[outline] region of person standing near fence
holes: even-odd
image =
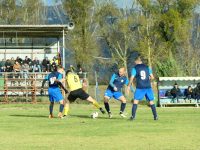
[[[128,86],[128,90],[130,90],[131,83],[132,83],[135,78],[136,82],[136,89],[134,94],[134,98],[132,108],[132,115],[130,118],[130,120],[135,120],[136,112],[139,101],[141,101],[144,97],[145,96],[147,101],[148,101],[152,110],[153,116],[154,116],[154,120],[158,120],[157,112],[156,111],[156,107],[153,101],[154,100],[154,96],[153,91],[152,89],[150,80],[154,79],[154,77],[152,73],[152,71],[147,65],[143,64],[143,63],[140,57],[138,56],[135,60],[135,62],[136,66],[132,69],[130,81]]]

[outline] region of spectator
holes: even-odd
[[[200,97],[200,81],[195,88],[194,91],[195,95],[194,93],[195,97],[196,101],[197,99],[197,103],[199,103]]]
[[[23,77],[26,78],[28,78],[28,73],[30,70],[30,68],[28,64],[26,63],[25,62],[22,66]]]
[[[171,91],[169,90],[167,90],[165,94],[166,97],[171,97],[172,95],[171,96]]]
[[[11,62],[8,58],[5,63],[5,72],[12,72],[11,63]]]
[[[17,55],[16,62],[17,60],[19,64],[22,65],[23,60],[18,56]]]
[[[15,65],[14,63],[13,68],[14,72],[20,72],[21,70],[21,66],[18,61],[15,61]]]
[[[15,78],[19,78],[21,69],[21,67],[20,63],[16,60],[14,65],[13,68],[13,69],[15,73]],[[20,85],[20,81],[18,81],[19,86]],[[15,82],[14,83],[15,85]]]
[[[33,72],[41,72],[41,68],[40,63],[37,57],[36,56],[32,63],[33,67]]]
[[[27,57],[29,56],[25,56],[25,59],[23,60],[23,64],[28,64],[28,66],[31,62],[31,59],[29,58]]]
[[[0,72],[5,72],[5,59],[1,59],[3,60],[0,62]]]
[[[58,66],[58,59],[57,61],[56,57],[53,57],[52,61],[51,62],[51,67],[54,68],[56,66]]]
[[[50,66],[50,62],[48,58],[49,57],[45,57],[42,62],[43,71],[45,72],[47,72],[45,71],[50,72],[50,68],[51,70]]]
[[[51,64],[53,64],[57,66],[58,66],[58,60],[56,56],[55,55],[51,61]]]
[[[191,86],[187,86],[189,87],[184,91],[185,100],[186,99],[190,100],[191,103],[191,98],[193,98],[193,90]]]
[[[13,57],[10,59],[11,69],[13,72],[13,67],[15,63],[14,57]]]
[[[173,103],[176,101],[174,101],[176,98],[178,104],[179,102],[179,97],[181,96],[181,92],[179,88],[177,83],[175,83],[173,88],[172,88],[170,92],[172,96]]]

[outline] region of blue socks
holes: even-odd
[[[104,103],[105,108],[108,113],[110,113],[110,110],[109,103]]]
[[[53,109],[54,103],[50,103],[49,108],[50,115],[54,114],[53,113]]]
[[[151,107],[154,118],[154,119],[157,118],[157,114],[155,104],[149,106]]]
[[[126,103],[121,103],[121,105],[120,112],[123,113],[125,109],[126,105]]]
[[[65,105],[61,104],[60,105],[59,113],[60,111],[62,113],[63,112],[64,106]]]
[[[137,108],[137,104],[133,104],[132,109],[132,117],[135,118]]]

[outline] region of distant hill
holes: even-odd
[[[69,18],[63,9],[62,5],[57,5],[55,6],[46,6],[44,7],[45,15],[45,24],[65,24],[69,23],[70,19]]]

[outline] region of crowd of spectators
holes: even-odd
[[[50,72],[54,65],[58,65],[58,58],[56,56],[51,60],[48,59],[48,57],[45,57],[41,62],[36,56],[33,60],[27,56],[23,59],[18,56],[15,60],[13,56],[11,59],[6,59],[8,60],[2,59],[0,62],[0,72]]]
[[[180,98],[185,98],[183,99],[188,100],[195,99],[199,104],[200,100],[200,82],[194,87],[196,88],[193,88],[190,86],[182,92],[181,92],[180,88],[179,88],[177,83],[175,83],[173,88],[170,90],[166,91],[165,96],[170,97],[172,97],[173,102],[175,102],[176,99],[177,103],[179,103]]]

